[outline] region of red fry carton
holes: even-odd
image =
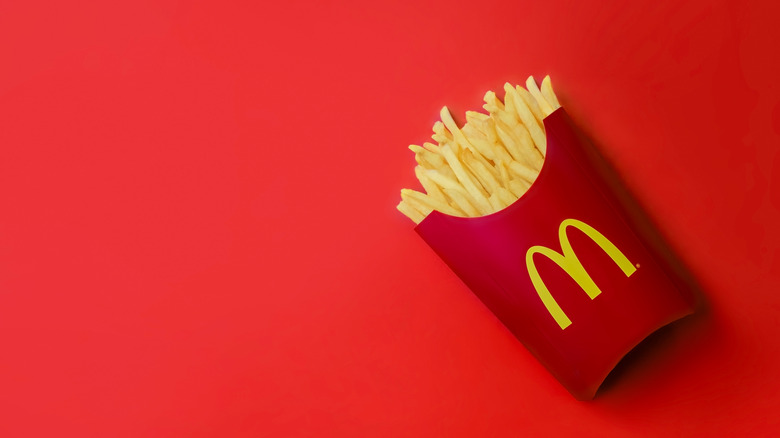
[[[669,267],[672,262],[666,259],[632,226],[623,205],[588,155],[568,116],[563,109],[558,109],[543,120],[548,142],[546,157],[539,175],[527,193],[507,208],[487,216],[470,218],[456,217],[433,211],[416,228],[417,232],[500,320],[578,400],[591,399],[605,378],[625,354],[658,328],[693,312],[693,298]]]

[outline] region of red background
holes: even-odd
[[[780,11],[770,2],[562,2],[426,2],[411,6],[388,1],[339,3],[206,1],[193,4],[170,1],[31,3],[0,3],[0,352],[0,434],[4,437],[95,436],[388,436],[767,436],[780,427],[775,410],[780,401],[778,321],[780,272],[780,62],[776,61]],[[663,331],[633,355],[593,402],[576,402],[516,341],[414,233],[412,223],[393,210],[401,187],[414,185],[412,156],[405,145],[425,141],[442,104],[459,114],[480,105],[483,91],[548,73],[573,120],[594,139],[702,285],[708,303],[699,313]]]

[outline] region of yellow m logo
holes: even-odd
[[[584,268],[571,247],[567,233],[567,228],[571,226],[580,230],[598,245],[620,268],[627,277],[631,276],[637,269],[618,248],[598,231],[581,221],[574,219],[566,219],[559,225],[559,237],[563,255],[543,246],[533,246],[526,252],[526,264],[532,282],[540,298],[551,315],[562,329],[566,328],[572,323],[552,296],[540,276],[534,263],[533,256],[538,253],[545,256],[554,262],[560,267],[593,299],[599,295],[601,291]]]

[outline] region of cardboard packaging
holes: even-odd
[[[657,329],[694,311],[694,296],[683,287],[665,259],[631,223],[626,209],[586,152],[570,119],[563,109],[558,109],[544,120],[547,139],[547,154],[539,176],[524,196],[505,209],[487,216],[474,218],[453,217],[434,211],[415,228],[417,232],[502,322],[578,400],[591,399],[605,378],[625,354]]]

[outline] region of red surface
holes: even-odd
[[[780,274],[780,64],[776,59],[780,12],[772,2],[557,2],[440,2],[406,5],[390,1],[333,5],[293,2],[38,2],[0,4],[0,346],[0,434],[4,437],[96,436],[450,436],[769,436],[780,427],[775,410],[780,403],[778,319]],[[591,403],[576,402],[531,356],[413,231],[413,224],[394,210],[400,187],[414,185],[409,143],[424,142],[442,104],[458,113],[479,106],[484,90],[548,73],[574,122],[594,139],[699,281],[708,299],[706,309],[652,338]]]

